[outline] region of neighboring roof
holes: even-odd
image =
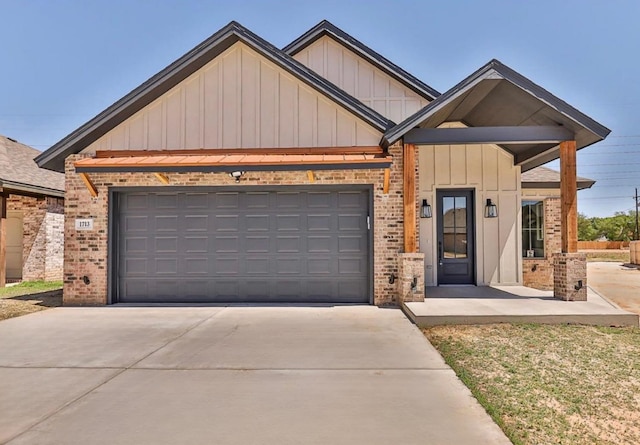
[[[348,34],[328,21],[325,19],[283,48],[283,52],[293,56],[309,46],[323,36],[328,36],[360,56],[410,89],[428,100],[432,100],[439,96],[439,92],[404,70]]]
[[[236,22],[232,21],[210,37],[83,125],[55,144],[35,159],[41,167],[63,172],[65,157],[78,152],[172,88],[237,42],[242,42],[266,58],[355,115],[382,133],[391,127],[393,123],[317,74],[277,48]]]
[[[0,135],[0,186],[3,191],[13,192],[17,194],[42,195],[60,197],[64,197],[65,183],[64,174],[39,168],[33,159],[41,153],[33,148],[6,137]]]
[[[458,121],[472,127],[509,126],[533,126],[537,125],[552,126],[561,125],[573,132],[575,136],[577,148],[580,149],[602,140],[609,134],[610,130],[505,65],[494,59],[446,92],[419,111],[385,133],[383,137],[383,145],[392,144],[415,127],[434,128],[445,122]],[[523,145],[500,145],[506,150],[514,154],[517,163],[525,171],[558,158],[557,144],[550,143]]]
[[[522,188],[560,188],[560,172],[546,167],[541,166],[522,173],[521,178]],[[596,181],[591,179],[577,176],[577,188],[580,190],[592,187]]]
[[[392,162],[392,157],[367,154],[230,154],[186,155],[172,154],[174,155],[136,156],[127,156],[108,158],[85,158],[75,162],[76,173],[99,172],[187,172],[191,171],[206,172],[259,171],[284,171],[370,168],[389,168]]]

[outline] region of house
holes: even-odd
[[[554,269],[554,292],[560,299],[586,299],[586,290],[574,284],[586,278],[585,258],[577,252],[575,151],[606,138],[609,130],[495,59],[442,94],[325,20],[281,50],[233,21],[36,158],[39,165],[66,174],[65,304],[196,302],[312,302],[393,304],[424,299],[424,285],[467,284],[523,284],[522,217],[522,173],[560,157],[560,246],[544,253]],[[458,216],[445,223],[447,211]],[[444,249],[445,232],[451,239]]]
[[[41,152],[10,138],[0,135],[0,177],[1,205],[0,210],[2,231],[0,231],[0,288],[7,282],[42,280],[63,280],[64,222],[64,191],[65,183],[64,174],[39,168],[33,159]]]

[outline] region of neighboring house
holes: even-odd
[[[65,183],[63,174],[39,168],[33,159],[41,153],[33,148],[6,137],[0,135],[0,159],[1,215],[5,233],[0,235],[0,286],[4,286],[5,282],[41,280],[63,280],[64,221],[64,189]]]
[[[574,284],[587,279],[584,257],[577,252],[575,151],[606,138],[609,130],[494,59],[442,95],[438,92],[325,20],[280,50],[234,21],[37,157],[39,166],[67,173],[64,304],[154,303],[159,302],[316,302],[392,304],[423,299],[424,285],[465,284],[523,284],[522,199],[521,173],[561,157],[561,246],[548,247],[543,255],[554,264],[556,296],[567,299],[586,299],[586,290]],[[465,218],[446,219],[445,212]]]

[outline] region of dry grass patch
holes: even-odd
[[[53,307],[61,306],[62,302],[62,281],[51,282],[34,281],[32,282],[25,282],[11,287],[0,288],[0,320],[11,318],[42,310]],[[48,292],[45,294],[41,293]]]
[[[587,258],[587,262],[613,262],[630,263],[630,251],[627,249],[621,249],[619,250],[611,249],[609,250],[581,250],[580,253],[585,253]]]
[[[619,444],[640,444],[640,330],[636,328],[609,328],[577,326],[510,325],[509,324],[482,326],[446,326],[424,329],[425,334],[489,413],[515,444],[552,444],[561,443],[566,445]]]

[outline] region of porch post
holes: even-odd
[[[559,147],[560,151],[561,225],[561,253],[555,253],[553,257],[554,275],[554,297],[568,301],[587,301],[587,287],[586,254],[578,253],[577,244],[577,193],[576,170],[576,140],[562,141]]]
[[[577,253],[577,198],[576,165],[576,143],[573,139],[572,141],[565,141],[560,143],[561,196],[561,239],[562,244],[561,248],[563,253]]]
[[[404,144],[403,159],[403,195],[404,219],[403,217],[404,249],[405,253],[416,253],[416,217],[415,170],[415,145],[411,144]]]
[[[408,302],[424,301],[424,254],[417,252],[417,229],[416,210],[417,206],[416,193],[416,148],[414,144],[404,144],[403,155],[403,214],[404,252],[399,254],[398,265],[398,298],[397,302],[401,305]]]
[[[5,287],[6,285],[6,241],[7,211],[7,207],[6,203],[8,195],[4,194],[0,194],[0,288]]]

